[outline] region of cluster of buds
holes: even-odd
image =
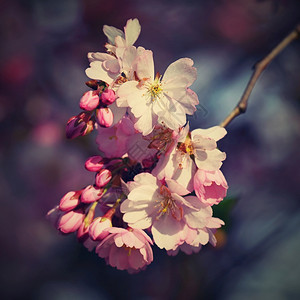
[[[196,253],[207,243],[216,245],[215,231],[225,223],[221,220],[213,216],[212,206],[220,203],[226,195],[228,187],[220,168],[226,155],[217,148],[217,141],[226,135],[226,130],[219,126],[203,129],[190,130],[185,114],[193,115],[199,100],[190,87],[196,78],[196,70],[191,59],[185,58],[180,59],[170,65],[163,76],[154,73],[152,51],[133,46],[140,33],[140,25],[137,19],[130,19],[124,28],[124,32],[111,26],[104,26],[104,32],[108,39],[106,46],[107,53],[89,53],[90,67],[85,71],[90,80],[87,84],[92,90],[85,93],[80,100],[80,108],[85,111],[70,119],[67,125],[67,137],[74,138],[96,129],[98,133],[96,141],[102,154],[91,157],[85,163],[86,170],[96,173],[94,183],[77,191],[68,192],[61,200],[58,206],[48,213],[58,230],[64,234],[77,232],[78,241],[91,251],[93,250],[111,266],[134,273],[143,269],[153,261],[152,245],[166,250],[169,255],[175,255],[181,250],[187,254]]]
[[[84,93],[79,102],[79,106],[84,111],[80,113],[76,116],[71,117],[67,123],[66,134],[67,138],[72,139],[77,137],[86,135],[92,131],[97,128],[97,124],[105,128],[110,127],[113,123],[114,116],[112,111],[109,106],[115,102],[116,98],[115,92],[106,85],[105,82],[94,80],[87,81],[86,85],[92,89]]]

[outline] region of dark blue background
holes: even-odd
[[[189,57],[193,59],[198,70],[198,79],[193,86],[200,99],[199,111],[190,119],[192,128],[213,126],[221,122],[236,104],[251,74],[254,63],[268,53],[300,20],[300,6],[298,0],[258,1],[253,0],[209,1],[148,1],[46,0],[10,1],[0,0],[0,123],[1,141],[0,145],[1,237],[1,287],[2,299],[79,299],[269,299],[299,299],[300,253],[299,157],[300,41],[295,41],[276,58],[260,78],[251,97],[248,112],[228,125],[228,134],[219,144],[220,149],[228,153],[222,169],[230,186],[229,195],[238,197],[238,202],[232,211],[229,226],[217,248],[206,246],[198,255],[169,257],[164,251],[154,248],[154,262],[144,271],[135,276],[113,269],[93,253],[89,253],[71,236],[61,237],[45,219],[45,215],[67,191],[81,188],[93,181],[93,176],[84,170],[83,165],[87,156],[96,154],[95,135],[70,141],[65,139],[64,130],[67,119],[79,112],[78,101],[87,88],[84,83],[87,79],[84,72],[88,66],[87,51],[104,51],[105,37],[101,30],[105,23],[122,29],[127,19],[138,17],[142,26],[142,32],[136,44],[153,50],[156,69],[162,74],[170,63],[181,57]]]

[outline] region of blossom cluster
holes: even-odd
[[[228,187],[220,168],[226,155],[217,148],[217,141],[226,135],[226,130],[219,126],[203,129],[190,130],[186,115],[193,115],[199,102],[196,93],[189,88],[196,79],[197,73],[190,58],[181,58],[170,65],[162,76],[155,72],[152,51],[134,45],[141,31],[138,19],[129,19],[123,31],[111,26],[104,26],[103,30],[108,39],[105,53],[88,53],[90,65],[85,74],[91,79],[86,84],[90,89],[81,97],[79,105],[83,112],[67,121],[66,136],[72,138],[85,135],[95,129],[98,133],[96,140],[100,153],[86,160],[85,168],[96,175],[93,183],[79,190],[67,192],[61,199],[59,205],[48,213],[58,230],[64,234],[76,232],[78,240],[91,251],[95,249],[96,253],[112,266],[133,273],[143,269],[153,261],[152,245],[166,250],[169,255],[176,255],[180,250],[188,254],[196,253],[207,243],[216,245],[215,230],[225,224],[222,220],[213,217],[212,205],[217,205],[225,197]]]

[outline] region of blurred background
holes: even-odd
[[[65,139],[65,124],[70,117],[79,113],[78,101],[87,88],[85,70],[88,66],[87,53],[91,51],[103,51],[106,38],[101,30],[105,23],[122,29],[127,19],[137,17],[142,25],[142,32],[136,44],[153,50],[156,69],[162,74],[170,63],[182,57],[192,57],[198,70],[198,79],[192,87],[198,94],[200,102],[199,109],[190,120],[192,128],[213,126],[221,122],[237,103],[252,73],[252,65],[267,54],[300,20],[300,0],[232,0],[226,1],[178,0],[106,0],[0,0],[0,129],[2,140],[0,144],[1,236],[1,299],[74,299],[231,299],[300,299],[300,204],[299,182],[300,174],[299,138],[300,134],[300,41],[295,41],[274,60],[260,78],[251,96],[247,113],[237,118],[227,128],[228,134],[219,144],[219,148],[228,154],[222,169],[230,185],[229,196],[235,200],[228,200],[220,214],[227,220],[226,229],[218,232],[219,245],[215,248],[206,245],[199,254],[188,256],[182,253],[172,258],[158,248],[154,248],[154,262],[144,271],[134,276],[107,266],[105,262],[76,242],[75,236],[61,236],[45,219],[46,212],[56,205],[66,192],[81,188],[93,181],[93,175],[83,169],[85,158],[97,154],[94,134],[71,141]]]

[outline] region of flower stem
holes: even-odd
[[[254,71],[240,100],[236,106],[232,111],[220,124],[220,126],[225,127],[235,118],[241,114],[246,112],[248,104],[248,100],[251,93],[259,77],[263,71],[278,54],[285,48],[294,40],[298,39],[300,35],[300,24],[298,24],[293,31],[284,38],[267,56],[257,63],[255,64]]]

